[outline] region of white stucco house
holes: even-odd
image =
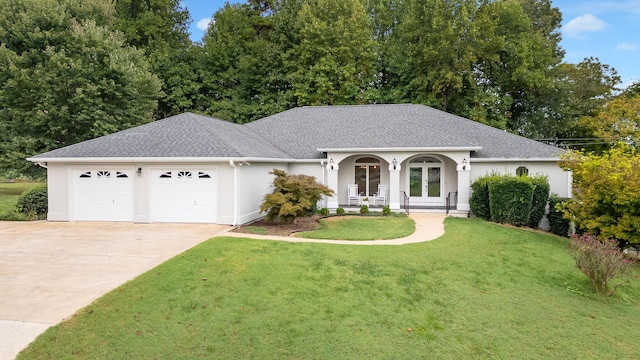
[[[449,197],[455,214],[466,215],[469,210],[470,183],[477,177],[493,171],[504,173],[548,174],[552,192],[564,197],[571,194],[571,174],[561,169],[557,164],[562,150],[423,105],[395,105],[319,106],[296,108],[243,125],[191,113],[186,113],[34,156],[27,159],[48,168],[49,221],[197,222],[201,223],[242,224],[260,217],[259,208],[265,194],[269,192],[273,176],[269,172],[276,168],[295,174],[312,175],[335,191],[335,196],[324,199],[321,205],[332,209],[348,206],[348,185],[357,184],[360,197],[375,197],[379,184],[388,187],[387,198],[382,201],[394,211],[408,204],[409,208],[443,210]]]

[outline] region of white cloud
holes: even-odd
[[[623,43],[625,42],[618,44],[616,47],[617,50],[628,51],[633,51],[638,50],[638,44],[636,43]]]
[[[197,22],[197,28],[203,31],[207,31],[208,28],[212,21],[212,19],[210,18],[203,18]]]
[[[607,25],[604,21],[595,16],[591,14],[584,14],[573,19],[566,24],[563,28],[563,33],[569,37],[575,37],[584,32],[595,32],[603,30]]]

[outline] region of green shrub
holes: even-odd
[[[30,220],[27,215],[28,214],[19,213],[14,207],[10,210],[0,213],[0,221],[25,221]]]
[[[491,220],[490,204],[489,197],[489,190],[488,186],[490,182],[496,181],[502,177],[495,173],[493,174],[488,174],[477,178],[471,185],[472,193],[469,202],[471,212],[477,217],[482,218],[487,220]]]
[[[551,232],[557,235],[566,237],[569,236],[570,226],[570,220],[564,218],[564,209],[566,202],[570,199],[566,198],[560,197],[556,194],[551,194],[549,201],[549,211],[548,218]]]
[[[326,186],[317,182],[314,176],[300,175],[289,175],[283,170],[275,169],[270,173],[276,176],[273,182],[273,192],[265,196],[260,208],[260,213],[266,213],[265,219],[269,222],[279,220],[286,223],[292,223],[296,217],[308,215],[315,213],[314,208],[322,195],[329,196],[333,195],[333,191]]]
[[[328,216],[329,214],[329,209],[325,207],[323,208],[319,210],[318,209],[318,214],[322,216]]]
[[[33,220],[45,218],[48,211],[48,205],[47,186],[43,184],[42,186],[38,186],[26,191],[18,197],[15,207],[17,213],[25,215],[29,220]]]
[[[389,216],[391,213],[390,207],[388,206],[383,206],[382,210],[382,214],[386,216]]]
[[[366,205],[362,205],[360,208],[360,214],[369,214],[369,207]]]
[[[569,251],[576,262],[576,266],[588,277],[596,292],[608,296],[612,295],[618,287],[628,285],[631,272],[632,261],[628,260],[620,249],[617,241],[608,239],[603,241],[598,240],[595,236],[588,234],[580,236],[572,236]],[[609,284],[615,279],[619,279],[611,288]]]
[[[344,208],[339,207],[339,208],[336,209],[336,214],[341,215],[345,214],[345,212]]]
[[[531,177],[530,179],[533,185],[535,186],[533,190],[532,206],[528,226],[534,228],[538,228],[541,221],[545,214],[546,207],[549,199],[550,189],[549,181],[547,176],[540,175],[540,176]]]
[[[491,220],[500,223],[505,223],[517,226],[523,226],[528,224],[531,211],[534,187],[529,178],[510,176],[505,176],[500,179],[489,183],[490,207]]]

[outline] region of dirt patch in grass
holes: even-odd
[[[256,221],[236,228],[233,232],[265,235],[282,236],[289,236],[297,232],[315,230],[321,227],[318,220],[321,216],[315,215],[314,216],[297,218],[295,222],[291,224],[269,223],[262,219]]]

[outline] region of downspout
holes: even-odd
[[[47,162],[36,162],[36,166],[37,165],[43,168],[48,169],[48,165]]]
[[[325,180],[325,171],[324,164],[325,160],[321,158],[320,163],[321,167],[322,171],[321,170],[322,176],[322,184],[325,185],[326,185]],[[326,207],[326,198],[323,194],[322,196],[322,203],[323,207]]]
[[[236,226],[238,221],[238,208],[237,210],[238,202],[238,170],[237,165],[233,163],[235,162],[233,160],[229,160],[229,164],[233,169],[234,186],[233,197],[233,208],[234,210],[232,226]]]

